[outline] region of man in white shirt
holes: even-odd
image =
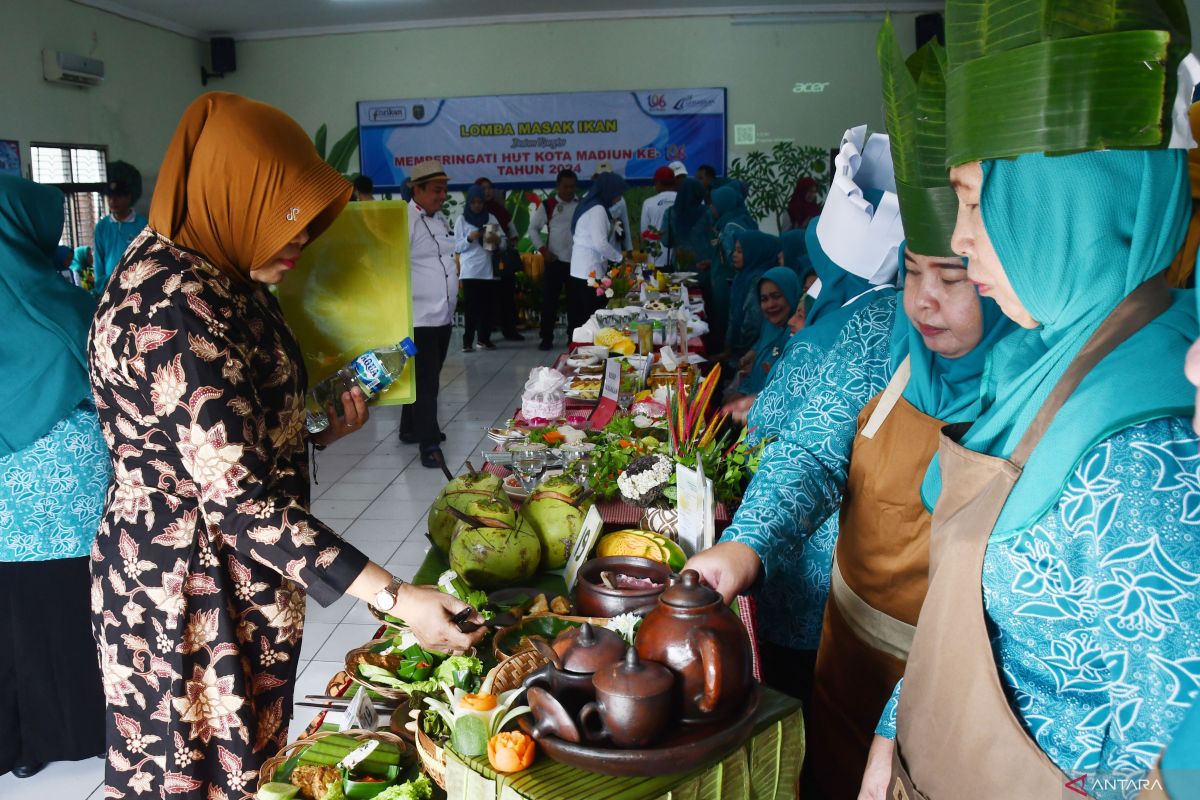
[[[667,212],[673,205],[676,198],[675,184],[676,174],[668,165],[657,169],[653,177],[656,194],[645,200],[642,206],[640,229],[644,250],[651,253],[654,248],[651,242],[658,242],[658,254],[650,256],[650,262],[661,269],[670,263],[670,255],[667,249],[661,245],[660,236]]]
[[[576,196],[578,179],[575,172],[569,169],[560,171],[556,180],[555,195],[537,207],[531,216],[528,234],[532,245],[540,251],[544,259],[543,286],[539,350],[547,351],[553,348],[554,330],[560,306],[560,298],[568,282],[573,241],[572,232],[572,219],[579,202]],[[543,240],[542,228],[547,228],[547,240]],[[569,345],[571,332],[567,330]]]
[[[400,429],[400,441],[419,444],[422,466],[438,468],[445,462],[439,444],[446,439],[441,432],[437,417],[437,404],[441,370],[448,351],[458,291],[458,277],[455,259],[455,239],[441,210],[448,195],[448,177],[439,161],[427,160],[414,166],[410,175],[413,194],[408,210],[414,337],[418,351],[415,362],[416,400],[403,408]]]

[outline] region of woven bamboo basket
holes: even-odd
[[[361,663],[367,663],[394,671],[398,669],[402,660],[400,656],[395,654],[386,656],[370,651],[372,647],[388,642],[384,639],[377,639],[349,651],[345,658],[345,670],[351,680],[361,686],[374,692],[383,697],[394,700],[405,700],[409,695],[402,690],[373,683],[359,676],[357,667]]]
[[[489,674],[487,679],[491,681],[491,693],[498,695],[508,691],[522,687],[525,677],[534,671],[549,663],[548,659],[535,649],[531,648],[519,651],[492,669]]]
[[[286,746],[274,756],[266,760],[259,771],[259,787],[272,780],[277,770],[291,758],[315,742],[332,735],[344,735],[365,742],[373,739],[396,746],[402,753],[411,748],[404,740],[392,733],[384,731],[368,731],[360,729],[351,729],[344,731],[324,731],[300,738]]]
[[[423,769],[433,782],[437,784],[442,790],[446,790],[446,763],[444,749],[436,744],[418,725],[416,733],[416,750]]]

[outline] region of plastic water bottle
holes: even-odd
[[[307,411],[306,426],[310,433],[319,433],[329,426],[327,407],[332,406],[340,416],[342,412],[341,395],[357,386],[368,402],[389,388],[400,376],[408,359],[417,354],[417,348],[409,337],[395,345],[366,351],[344,367],[309,390],[306,402]]]

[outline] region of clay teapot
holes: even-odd
[[[646,616],[636,635],[636,647],[641,660],[665,664],[676,676],[675,689],[684,722],[708,722],[723,719],[740,711],[753,688],[751,645],[743,624],[722,600],[718,593],[700,582],[699,575],[693,570],[685,570],[677,583],[660,596],[658,606]]]
[[[593,673],[620,662],[624,656],[625,644],[620,634],[603,627],[595,627],[586,621],[582,626],[565,631],[557,636],[551,646],[540,639],[534,639],[533,644],[551,663],[527,675],[523,683],[526,688],[537,687],[545,689],[564,702],[569,710],[575,710],[594,696]]]

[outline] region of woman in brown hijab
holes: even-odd
[[[106,784],[112,796],[138,796],[149,791],[191,800],[251,798],[261,763],[286,743],[307,593],[326,606],[347,592],[408,620],[423,643],[439,650],[462,651],[474,641],[448,621],[464,605],[439,591],[403,584],[310,514],[304,400],[306,377],[299,348],[267,286],[283,280],[308,241],[325,231],[350,198],[351,186],[319,158],[302,129],[281,110],[233,95],[213,92],[198,99],[186,111],[161,167],[148,227],[128,248],[101,301],[89,338],[90,377],[115,472],[92,560],[93,629],[99,646],[107,708]],[[360,426],[367,413],[358,392],[342,395],[345,417],[313,443],[324,444]]]

